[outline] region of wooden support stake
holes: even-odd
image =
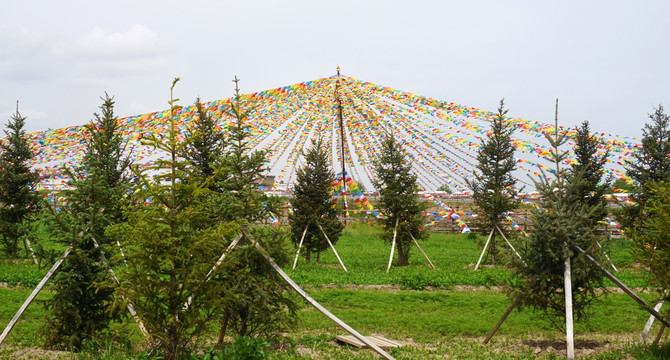
[[[670,321],[664,317],[657,311],[648,304],[617,278],[596,261],[594,258],[587,253],[579,246],[575,245],[575,247],[579,252],[584,253],[586,257],[600,268],[608,278],[612,281],[627,294],[632,298],[646,310],[657,319],[667,326],[670,326]]]
[[[573,317],[572,285],[571,276],[571,260],[569,255],[565,258],[564,281],[565,309],[566,331],[567,356],[567,360],[574,360],[574,340]],[[567,242],[565,245],[567,251]]]
[[[666,327],[665,324],[661,324],[661,326],[657,335],[655,339],[654,344],[658,345]]]
[[[301,296],[309,303],[319,311],[359,340],[371,348],[385,359],[390,360],[396,360],[390,355],[374,343],[366,338],[327,310],[312,298],[281,269],[267,253],[261,245],[256,241],[243,229],[241,232],[253,242],[254,246],[266,260],[283,279]]]
[[[393,237],[392,242],[392,247],[390,256],[387,268],[387,274],[390,270],[390,269],[392,262],[395,248],[396,242],[397,229],[398,227],[399,219],[400,218],[396,217],[396,221],[394,229]]]
[[[35,252],[32,246],[30,241],[27,236],[23,238],[27,246],[31,253],[33,259],[36,265],[39,265],[39,262],[35,254]]]
[[[511,312],[516,306],[519,300],[515,300],[507,309],[503,315],[495,326],[487,336],[483,342],[483,344],[487,344],[497,331],[502,324],[506,319]]]
[[[605,251],[604,251],[602,246],[599,241],[596,240],[596,242],[600,249],[603,250],[603,254],[614,270],[616,272],[618,272],[618,270],[613,263]]]
[[[641,342],[643,345],[646,341],[646,338],[653,324],[654,320],[655,319],[653,315],[650,315],[641,335]],[[658,302],[654,308],[657,312],[660,311],[661,308],[664,302],[663,300],[662,300]]]
[[[222,254],[207,274],[205,280],[202,282],[204,283],[210,280],[214,273],[218,268],[221,264],[229,252],[239,243],[243,236],[240,233],[231,243],[228,247]],[[190,306],[193,300],[193,294],[191,294],[185,303],[183,307],[182,311],[186,311]]]
[[[334,252],[340,264],[346,273],[347,272],[348,272],[347,268],[346,268],[338,254],[337,251],[320,224],[317,224],[319,228],[322,232],[331,248]]]
[[[297,260],[298,262],[299,255],[304,239],[306,235],[306,232],[308,228],[308,226],[306,226],[303,232],[296,254],[294,262],[292,269],[295,269],[297,265]]]
[[[136,322],[143,335],[147,338],[149,337],[148,331],[139,317],[136,312],[132,303],[126,301],[126,306],[129,312]],[[94,243],[95,248],[100,250],[101,259],[103,263],[107,269],[110,276],[115,283],[119,284],[119,281],[109,263],[103,251],[99,248],[99,244],[95,238],[96,237],[92,237],[93,245]],[[125,302],[126,299],[123,295],[122,298]]]
[[[50,278],[55,272],[64,260],[72,250],[72,245],[65,250],[65,251],[58,260],[50,269],[37,286],[26,300],[6,327],[3,332],[0,336],[0,346],[15,325],[23,313],[38,294]]]
[[[417,241],[410,232],[410,236],[414,242],[415,244],[419,249],[430,265],[432,269],[435,269],[435,267],[424,251],[421,247]]]
[[[506,243],[514,252],[524,265],[526,265],[525,261],[523,260],[521,256],[516,250],[514,247],[508,240],[504,234],[498,226],[496,224],[496,227]]]
[[[481,254],[474,269],[475,272],[478,268],[485,254],[490,241],[492,237],[493,233],[495,229],[492,229]]]

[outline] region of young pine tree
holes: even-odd
[[[630,194],[636,205],[624,206],[622,213],[618,219],[624,231],[632,229],[645,221],[645,214],[643,210],[646,202],[651,196],[647,185],[670,179],[670,131],[670,117],[664,111],[663,105],[659,105],[652,114],[649,114],[650,123],[646,123],[642,131],[643,136],[641,146],[633,155],[632,160],[626,162],[626,173],[634,182],[634,189]]]
[[[214,169],[217,159],[219,159],[226,146],[224,134],[217,126],[217,121],[203,107],[198,97],[194,104],[197,114],[194,124],[188,136],[189,140],[184,157],[190,160],[199,171],[199,178],[209,178],[214,176]]]
[[[328,164],[328,155],[320,136],[313,145],[304,155],[305,165],[297,171],[297,183],[294,188],[294,196],[293,200],[294,214],[291,226],[292,234],[292,241],[297,248],[307,228],[303,242],[305,260],[309,263],[312,253],[317,253],[317,259],[320,252],[326,250],[329,246],[319,226],[321,226],[332,243],[337,241],[342,230],[343,226],[337,219],[337,211],[332,205],[332,182],[335,176]]]
[[[636,243],[635,255],[648,267],[651,281],[659,291],[661,300],[670,301],[670,293],[666,290],[670,289],[670,183],[662,181],[661,182],[647,183],[648,197],[643,210],[646,215],[643,223],[633,227],[626,234]]]
[[[266,151],[253,151],[249,141],[250,132],[247,117],[251,110],[239,94],[238,79],[234,78],[236,95],[225,112],[234,120],[226,129],[226,147],[215,168],[214,183],[214,208],[220,221],[252,224],[249,229],[255,240],[259,242],[279,265],[285,265],[290,261],[284,245],[289,234],[281,227],[267,228],[259,225],[278,204],[278,199],[269,197],[258,188],[266,168]],[[219,344],[223,342],[228,329],[234,330],[235,335],[273,338],[295,325],[295,315],[297,304],[289,286],[279,276],[247,239],[246,243],[239,246],[229,255],[230,266],[227,273],[221,276],[231,285],[225,290],[232,295],[223,297],[223,315],[219,337]]]
[[[0,244],[6,254],[14,258],[18,258],[19,241],[25,235],[24,230],[30,218],[38,209],[39,198],[36,192],[37,174],[29,168],[28,163],[34,156],[24,129],[26,118],[19,113],[17,104],[17,109],[6,125],[8,129],[4,130],[6,137],[0,146]]]
[[[599,151],[606,146],[602,140],[591,134],[588,120],[584,121],[581,126],[576,129],[575,145],[574,149],[575,157],[570,169],[567,174],[568,182],[575,182],[575,187],[576,196],[585,204],[591,207],[597,206],[599,211],[593,213],[594,217],[590,220],[595,225],[598,221],[602,221],[607,215],[606,202],[604,195],[610,188],[612,181],[611,177],[605,177],[605,172],[604,168],[609,154],[609,149],[602,152]]]
[[[54,280],[54,297],[45,303],[48,315],[45,324],[46,346],[66,349],[80,349],[83,340],[94,338],[100,330],[105,329],[116,315],[106,310],[112,300],[113,290],[111,286],[100,285],[108,276],[101,249],[106,248],[108,257],[117,246],[106,247],[114,241],[105,233],[107,227],[122,222],[121,203],[129,184],[125,174],[130,162],[124,154],[126,146],[119,131],[118,119],[113,112],[114,100],[106,94],[100,107],[102,115],[94,114],[95,120],[86,126],[85,154],[80,169],[67,169],[74,189],[69,195],[65,211],[51,214],[59,240],[74,250],[66,257]]]
[[[151,346],[167,360],[180,358],[188,353],[207,329],[211,319],[218,311],[222,297],[229,296],[216,276],[223,271],[221,266],[212,275],[213,279],[209,282],[207,275],[226,246],[236,227],[216,221],[207,194],[209,190],[198,181],[183,181],[195,178],[197,170],[189,161],[181,159],[177,155],[183,153],[186,143],[178,140],[174,117],[176,99],[170,98],[170,129],[165,141],[154,137],[148,139],[147,143],[168,154],[168,159],[158,160],[142,174],[135,168],[141,183],[125,212],[125,221],[110,228],[110,234],[121,239],[128,266],[118,266],[118,276],[120,283],[116,289],[116,304],[120,306],[126,301],[131,302],[151,337]],[[180,79],[175,79],[171,88],[171,95],[176,82]],[[157,175],[156,181],[152,181],[151,174]]]
[[[490,129],[487,133],[487,138],[482,140],[482,147],[477,156],[478,162],[476,166],[480,173],[475,175],[472,180],[466,181],[473,193],[472,198],[481,211],[483,216],[482,226],[489,231],[501,226],[506,213],[518,207],[520,201],[513,199],[517,193],[515,189],[517,180],[512,173],[516,167],[516,161],[514,157],[515,147],[512,143],[511,137],[514,130],[513,126],[506,118],[507,111],[504,107],[504,99],[501,99],[498,112],[492,120]],[[496,231],[493,231],[490,244],[491,264],[495,264],[496,249],[495,244]]]
[[[553,148],[549,160],[554,162],[553,177],[548,176],[541,168],[542,176],[533,182],[542,199],[538,209],[531,214],[534,231],[530,236],[522,253],[523,261],[513,261],[517,279],[509,290],[509,297],[521,307],[530,307],[544,312],[549,320],[560,329],[565,325],[564,277],[566,268],[569,264],[571,271],[572,296],[573,310],[578,320],[586,317],[589,305],[603,293],[599,289],[603,286],[604,275],[601,270],[588,260],[585,255],[577,251],[575,247],[580,247],[597,259],[602,257],[596,242],[595,225],[591,220],[601,209],[602,203],[592,205],[584,202],[580,194],[583,184],[580,176],[568,176],[567,170],[559,166],[569,154],[558,149],[567,142],[567,133],[560,134],[556,125],[553,136],[549,134],[545,135]]]
[[[417,194],[417,176],[411,172],[411,163],[406,160],[406,154],[401,144],[397,141],[392,133],[388,133],[386,138],[383,142],[381,156],[375,167],[378,180],[377,188],[380,194],[379,209],[387,216],[382,220],[382,225],[385,231],[382,237],[386,242],[392,242],[393,234],[397,223],[397,232],[396,239],[398,254],[397,266],[409,265],[409,256],[413,237],[417,240],[427,238],[427,233],[422,231],[423,226],[422,207]]]

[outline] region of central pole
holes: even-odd
[[[335,91],[335,95],[338,107],[338,112],[340,128],[341,148],[341,162],[342,184],[343,210],[343,223],[347,224],[346,223],[346,182],[345,159],[344,131],[343,116],[343,110],[341,100],[339,96],[339,88],[340,68],[338,64],[337,69],[337,77]]]

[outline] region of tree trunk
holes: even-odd
[[[405,246],[399,241],[398,240],[396,245],[398,252],[398,266],[405,266],[409,265],[409,246]]]
[[[494,233],[491,238],[490,249],[491,261],[491,265],[495,265],[495,240],[496,236],[495,233]]]
[[[230,317],[230,312],[226,310],[224,317],[222,321],[221,327],[217,342],[217,347],[221,347],[223,343],[227,329],[228,324]]]
[[[317,258],[316,260],[317,264],[320,264],[320,257],[321,251],[318,251],[317,254]]]
[[[307,247],[305,249],[305,260],[307,264],[309,264],[311,259],[311,248]]]

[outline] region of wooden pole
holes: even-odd
[[[29,249],[33,259],[36,265],[39,265],[39,262],[35,254],[35,252],[32,246],[30,241],[27,236],[25,237],[24,238],[25,244],[26,244],[28,249]]]
[[[387,268],[387,274],[390,270],[390,269],[392,262],[395,248],[396,242],[397,229],[399,221],[399,219],[400,218],[396,217],[396,221],[394,229],[393,237],[392,242],[392,247],[390,256]]]
[[[641,342],[643,345],[646,341],[646,338],[653,324],[655,317],[652,315],[650,315],[641,335]],[[658,312],[661,308],[664,302],[663,300],[662,300],[658,302],[654,308],[654,310]]]
[[[148,331],[139,317],[136,312],[132,303],[126,301],[126,306],[129,312],[136,322],[143,335],[147,338],[149,337]],[[119,285],[119,281],[110,265],[109,264],[103,251],[99,248],[99,244],[95,238],[96,237],[92,237],[93,245],[94,243],[95,248],[100,250],[101,260],[102,258],[103,263],[107,269],[110,276],[115,283]],[[125,302],[126,299],[123,295],[122,298]]]
[[[294,262],[292,269],[295,269],[297,265],[297,260],[298,262],[299,255],[304,239],[306,235],[306,232],[308,228],[308,226],[306,226],[303,232],[296,254]]]
[[[603,250],[603,254],[606,258],[607,260],[610,264],[612,268],[613,268],[615,272],[618,272],[618,270],[613,263],[607,254],[604,250],[602,246],[599,241],[596,240],[596,242],[600,249]]]
[[[338,254],[337,251],[320,224],[317,224],[319,228],[322,232],[331,248],[334,252],[340,264],[346,273],[347,272],[348,272],[347,268],[346,268]]]
[[[666,325],[665,324],[661,324],[661,326],[657,335],[655,339],[654,344],[658,345],[666,327]]]
[[[495,229],[492,229],[486,243],[480,256],[474,269],[475,272],[478,268],[485,254],[490,241],[492,236]]]
[[[432,269],[435,269],[435,267],[424,251],[421,247],[417,241],[410,232],[410,236],[414,242],[428,262]]]
[[[38,294],[50,278],[55,272],[64,260],[72,250],[72,246],[69,246],[64,252],[59,259],[50,269],[37,286],[29,296],[6,327],[3,332],[0,336],[0,346],[15,325],[23,313]]]
[[[523,260],[521,256],[516,250],[514,247],[508,240],[504,234],[498,226],[496,224],[496,227],[506,243],[514,252],[524,265],[526,265],[525,261]]]
[[[319,311],[359,340],[368,346],[384,358],[388,360],[394,360],[394,358],[389,354],[345,323],[330,312],[312,298],[281,269],[267,253],[261,245],[242,229],[245,236],[252,240],[254,246],[266,260],[281,277],[301,296],[309,303]]]
[[[238,244],[243,237],[240,233],[229,245],[206,275],[205,280],[201,284],[206,282],[210,280],[214,273],[218,268],[224,260],[229,252]],[[191,294],[185,303],[183,307],[182,311],[186,311],[190,306],[193,300],[193,294]]]
[[[566,329],[567,358],[569,360],[574,360],[574,341],[573,318],[572,286],[571,277],[571,260],[569,254],[566,254],[564,276],[565,311]],[[567,242],[565,245],[567,251]]]
[[[607,277],[611,280],[620,288],[627,294],[632,298],[646,310],[657,319],[667,326],[670,326],[670,321],[664,317],[657,311],[648,304],[641,298],[636,294],[615,276],[608,271],[601,265],[590,255],[584,251],[581,247],[575,245],[575,248],[582,253],[591,261],[601,269]]]
[[[507,309],[503,315],[495,326],[487,336],[483,342],[483,344],[487,344],[497,331],[502,324],[506,319],[511,312],[516,306],[519,300],[515,300]]]

